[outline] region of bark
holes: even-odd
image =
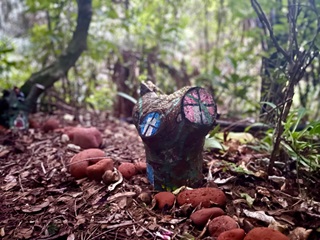
[[[21,90],[27,97],[26,102],[35,102],[42,92],[51,87],[58,80],[62,77],[67,75],[70,68],[75,65],[76,62],[81,55],[83,51],[88,47],[86,42],[88,33],[89,26],[91,21],[92,13],[92,0],[77,0],[78,10],[77,25],[72,38],[68,45],[67,49],[60,55],[56,61],[49,66],[31,75],[31,76],[24,84],[21,88]],[[31,90],[37,83],[43,86],[43,91],[38,91],[34,94],[30,95]]]
[[[156,190],[162,190],[171,191],[184,185],[194,187],[199,187],[202,182],[202,154],[204,141],[206,135],[214,125],[217,112],[215,103],[210,92],[200,87],[185,87],[170,95],[158,94],[155,87],[150,82],[148,85],[142,84],[140,93],[141,97],[137,103],[133,111],[133,120],[144,143],[146,153],[147,165],[147,174],[150,182]]]
[[[277,53],[273,53],[269,58],[263,58],[262,65],[262,72],[261,74],[262,80],[260,92],[261,97],[260,98],[260,102],[267,102],[272,103],[277,106],[281,104],[284,100],[284,95],[283,90],[286,86],[286,82],[282,80],[274,73],[277,68],[285,68],[286,62],[280,59]],[[260,111],[261,117],[261,121],[274,124],[276,120],[276,112],[274,111],[270,113],[271,108],[267,104],[263,104]],[[269,112],[269,114],[265,113]]]
[[[115,64],[112,78],[117,87],[117,92],[121,92],[133,97],[134,98],[138,97],[135,90],[138,88],[137,83],[138,83],[136,74],[136,70],[138,63],[138,58],[135,52],[129,51],[122,51],[122,58],[118,60]],[[118,95],[115,100],[113,108],[114,110],[114,116],[123,119],[129,119],[132,115],[132,110],[135,104],[124,98]]]

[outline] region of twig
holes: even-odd
[[[149,233],[153,238],[154,236],[155,235],[146,228],[142,226],[139,222],[135,221],[135,220],[132,216],[130,212],[126,210],[127,214],[132,220],[133,221],[140,227],[145,231]],[[133,226],[134,228],[134,225]]]
[[[292,60],[288,54],[279,44],[275,36],[272,28],[271,25],[268,20],[259,3],[255,0],[251,0],[252,5],[258,16],[261,22],[265,25],[268,30],[270,37],[275,46],[279,53],[280,51],[282,54],[286,59],[289,63],[292,63]]]
[[[62,218],[62,219],[66,220],[65,216],[61,215],[57,215],[59,216],[56,216],[52,218],[48,221],[44,227],[42,227],[42,229],[40,233],[39,234],[40,237],[47,228],[52,221],[58,218]]]
[[[19,179],[19,184],[22,191],[23,193],[24,191],[24,189],[22,185],[21,179],[21,175],[19,173],[18,181]]]
[[[6,165],[0,166],[1,171],[3,169],[7,169],[5,168],[10,167],[15,165],[18,163],[11,163]]]
[[[91,231],[88,237],[86,239],[88,240],[93,239],[95,239],[90,237],[98,230],[98,226],[97,228],[96,226],[92,232]]]
[[[205,226],[198,237],[196,238],[197,240],[201,239],[206,232],[207,229],[210,222],[211,222],[211,218],[210,220],[209,218]]]
[[[291,26],[290,31],[291,29],[292,34],[292,38],[290,40],[290,48],[288,49],[292,49],[292,45],[294,44],[295,51],[291,51],[291,59],[293,59],[295,54],[296,53],[294,52],[299,50],[299,47],[297,39],[297,33],[296,24],[297,16],[298,14],[296,9],[298,5],[299,8],[299,5],[293,4],[291,5],[289,5],[289,9],[288,18],[290,20],[289,22]],[[298,57],[299,59],[299,56]]]
[[[43,173],[46,174],[47,173],[43,163],[42,161],[41,164],[40,163]]]
[[[132,225],[135,223],[132,221],[124,221],[124,222],[117,224],[111,225],[106,227],[106,229],[112,229],[128,226]]]
[[[74,204],[74,212],[76,218],[77,216],[77,203],[76,205],[77,199],[75,199]]]

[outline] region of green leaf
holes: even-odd
[[[262,101],[261,103],[260,101],[260,104],[264,104],[269,105],[272,109],[276,109],[277,107],[274,103]]]
[[[117,96],[118,95],[130,101],[135,104],[137,103],[137,100],[131,96],[123,92],[117,92]]]
[[[298,117],[296,121],[295,120],[295,124],[292,130],[293,132],[296,131],[297,128],[301,120],[306,113],[306,109],[304,108],[300,108],[298,111]]]
[[[244,132],[248,132],[252,127],[270,127],[270,126],[266,124],[261,122],[256,122],[258,123],[254,123],[249,126],[245,128]]]
[[[217,125],[217,127],[216,125],[212,131],[210,131],[208,139],[209,138],[214,137],[214,135],[218,133],[220,130],[220,125]]]
[[[214,75],[219,76],[221,75],[221,70],[216,66],[214,66],[212,71]]]
[[[249,195],[250,194],[245,193],[241,193],[240,196],[245,199],[249,207],[253,207],[252,206],[254,202],[256,200]]]
[[[255,139],[252,134],[245,132],[230,132],[227,137],[227,140],[232,139],[237,140],[241,143],[243,143],[254,142],[255,140]]]
[[[109,8],[111,9],[107,12],[107,16],[112,19],[118,19],[119,18],[118,14],[114,8]]]
[[[208,138],[205,139],[204,149],[218,149],[222,150],[224,149],[222,145],[216,138],[212,137]]]
[[[318,123],[313,124],[312,129],[311,127],[310,134],[316,135],[314,134],[320,134],[320,122],[316,122]]]

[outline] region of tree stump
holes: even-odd
[[[158,94],[159,89],[150,82],[141,84],[140,98],[135,106],[133,110],[133,121],[144,144],[146,154],[147,166],[147,176],[150,183],[153,184],[156,190],[164,190],[171,191],[179,187],[184,186],[197,187],[201,185],[203,177],[202,172],[202,167],[203,161],[202,154],[205,137],[213,126],[216,118],[216,106],[212,94],[205,89],[200,87],[185,87],[177,91],[170,95]]]

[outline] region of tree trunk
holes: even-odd
[[[267,102],[272,103],[277,106],[284,102],[284,95],[282,90],[285,88],[286,82],[277,76],[278,75],[273,73],[276,72],[276,68],[284,67],[285,61],[283,61],[279,58],[277,53],[273,53],[269,58],[263,58],[262,65],[262,80],[260,92],[261,96],[260,98],[260,102]],[[261,107],[260,114],[264,114],[261,120],[266,123],[275,123],[276,119],[276,112],[270,112],[271,107],[264,103]],[[269,112],[269,114],[265,113]]]
[[[88,32],[89,26],[91,21],[92,13],[92,0],[77,0],[78,10],[77,25],[72,38],[66,50],[60,55],[56,61],[49,66],[31,75],[31,76],[24,84],[21,88],[21,91],[27,96],[26,101],[29,102],[35,102],[41,93],[52,86],[57,80],[66,75],[71,67],[75,65],[76,62],[82,53],[87,47],[87,43],[86,43]],[[30,95],[29,93],[36,84],[39,84],[43,86],[42,91],[38,91],[34,94]]]
[[[121,92],[133,97],[134,98],[138,98],[137,94],[135,90],[139,87],[137,85],[138,83],[136,73],[137,63],[138,65],[138,59],[135,52],[129,51],[122,51],[122,58],[117,61],[114,66],[114,70],[112,78],[117,87],[117,92]],[[128,120],[132,115],[132,110],[135,104],[119,95],[118,95],[115,100],[113,108],[114,110],[114,116],[119,118]]]
[[[144,143],[147,163],[147,175],[150,182],[156,190],[162,190],[171,191],[181,186],[200,187],[202,182],[202,166],[203,162],[202,155],[204,141],[206,135],[213,126],[216,118],[216,106],[211,93],[204,89],[199,87],[185,87],[177,91],[170,95],[158,94],[155,87],[151,82],[146,84],[142,83],[140,93],[141,96],[133,111],[133,121]]]

